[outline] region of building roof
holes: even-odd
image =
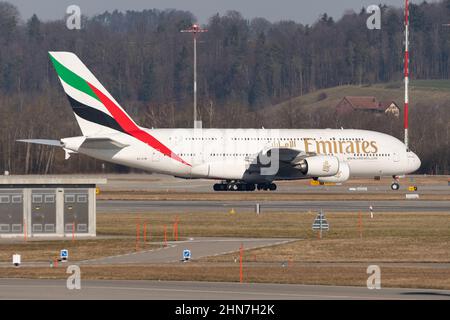
[[[92,176],[85,176],[56,175],[2,175],[0,178],[0,185],[93,185],[106,184],[108,179]]]
[[[383,111],[385,110],[393,104],[398,108],[399,108],[398,104],[394,101],[392,100],[388,100],[379,102],[376,98],[377,97],[369,96],[346,96],[343,100],[347,100],[354,109],[365,110],[374,110]]]
[[[377,97],[369,96],[347,96],[343,98],[348,101],[354,109],[365,110],[382,110],[382,107],[376,98]]]
[[[383,107],[384,111],[385,110],[391,106],[393,103],[398,109],[399,107],[395,101],[389,100],[387,101],[381,101],[380,103],[380,107]]]

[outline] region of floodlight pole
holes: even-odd
[[[192,33],[193,35],[194,51],[194,87],[193,85],[194,93],[194,109],[193,113],[194,129],[198,127],[197,120],[197,34],[200,33],[204,33],[208,31],[209,30],[203,29],[197,24],[194,24],[191,28],[183,30],[180,31],[183,33]]]

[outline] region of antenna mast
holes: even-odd
[[[405,91],[404,114],[404,129],[405,131],[404,140],[407,150],[409,150],[408,128],[409,124],[409,84],[409,0],[405,0],[405,52],[404,63]]]

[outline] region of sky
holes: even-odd
[[[117,9],[121,11],[149,9],[176,9],[190,11],[197,17],[199,23],[206,23],[211,16],[217,13],[224,14],[229,10],[236,10],[242,13],[245,18],[264,17],[270,21],[291,20],[305,24],[312,24],[325,12],[337,19],[341,17],[345,11],[353,9],[358,12],[364,7],[374,4],[382,3],[399,7],[404,4],[404,0],[286,0],[125,0],[39,0],[35,1],[25,0],[5,0],[18,7],[23,20],[28,20],[35,12],[41,20],[53,20],[63,18],[68,5],[77,5],[81,8],[82,14],[89,16]],[[412,0],[411,3],[419,3],[424,0]],[[438,0],[431,0],[430,3]]]

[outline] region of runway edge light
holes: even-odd
[[[21,263],[21,255],[19,254],[14,254],[13,257],[13,264],[15,267],[19,267]]]
[[[60,252],[60,258],[62,262],[67,262],[69,255],[68,250],[66,249],[62,249]]]
[[[186,262],[191,260],[191,251],[189,249],[185,249],[183,252],[183,261]]]

